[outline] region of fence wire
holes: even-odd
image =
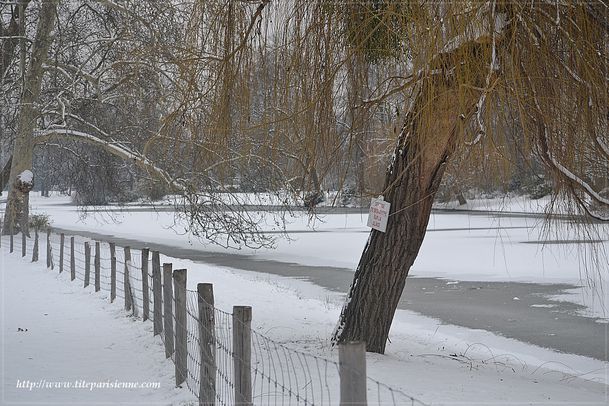
[[[249,361],[252,404],[257,405],[277,406],[294,405],[338,405],[340,401],[340,365],[338,361],[321,357],[292,348],[260,333],[246,324],[241,323],[233,314],[220,309],[207,302],[197,291],[187,290],[185,299],[186,317],[184,324],[176,317],[177,302],[174,290],[171,305],[166,312],[162,304],[160,316],[163,328],[159,335],[169,357],[175,366],[176,360],[175,346],[178,329],[186,333],[186,363],[185,386],[198,399],[200,404],[234,405],[240,403],[236,396],[236,363]],[[147,283],[148,319],[154,322],[154,286],[151,263],[152,257],[148,255],[147,272],[142,270],[142,251],[131,250],[131,260],[125,261],[124,249],[115,248],[116,301],[126,302],[126,295],[131,301],[131,315],[142,318],[144,310],[144,279]],[[401,405],[426,406],[423,402],[401,391],[366,376],[367,385],[368,405]],[[95,272],[99,272],[99,291],[110,297],[112,282],[111,254],[109,244],[100,241],[99,271],[95,267],[95,243],[90,244],[90,285],[94,286]],[[70,275],[72,259],[75,266],[74,270],[75,280],[84,283],[87,264],[84,243],[75,241],[73,259],[71,255],[70,241],[66,238],[63,255],[63,271]],[[249,348],[251,357],[247,360],[239,359],[234,346],[235,325],[248,333],[251,343]],[[61,243],[58,235],[52,234],[50,242],[51,261],[55,269],[59,268]],[[39,261],[46,261],[46,236],[40,235],[38,246]],[[33,238],[26,238],[26,258],[31,261],[34,255]],[[22,239],[18,234],[14,239],[13,254],[22,255]],[[161,288],[163,292],[167,282],[161,270]],[[3,249],[8,251],[9,241],[5,240],[2,244]],[[125,270],[128,270],[128,282],[125,284]]]

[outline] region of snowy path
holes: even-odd
[[[120,404],[170,405],[183,404],[194,399],[186,389],[175,389],[173,364],[165,359],[159,337],[153,338],[152,325],[126,316],[119,303],[109,304],[104,294],[95,294],[89,289],[83,289],[77,281],[70,283],[69,275],[46,271],[43,262],[31,264],[16,253],[9,254],[5,243],[0,254],[2,381],[0,404],[59,404],[63,405]],[[130,389],[120,388],[58,388],[54,386],[123,385],[132,384],[151,387]]]

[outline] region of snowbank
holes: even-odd
[[[1,326],[2,332],[2,397],[0,404],[116,404],[133,403],[160,404],[186,404],[194,399],[186,389],[175,389],[174,365],[164,357],[164,351],[159,338],[153,338],[151,324],[135,320],[124,313],[119,303],[110,305],[104,296],[70,282],[69,275],[46,271],[44,263],[29,263],[16,253],[8,254],[8,239],[4,238],[0,256],[0,294],[2,298]]]

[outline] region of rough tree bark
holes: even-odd
[[[34,138],[34,130],[37,118],[37,113],[35,105],[39,98],[41,90],[43,75],[43,65],[47,58],[50,45],[52,40],[50,35],[55,23],[57,5],[59,0],[47,0],[42,3],[34,41],[32,45],[32,49],[30,61],[24,82],[18,124],[18,130],[14,148],[9,181],[9,191],[3,228],[5,234],[18,231],[17,227],[21,226],[22,230],[27,230],[27,223],[29,208],[29,192],[23,192],[16,187],[17,176],[24,171],[32,169]]]
[[[392,163],[388,167],[383,195],[385,200],[391,203],[390,215],[386,232],[372,231],[359,262],[348,296],[333,337],[333,342],[366,341],[367,351],[380,353],[384,352],[393,317],[406,282],[407,275],[416,258],[424,238],[434,199],[442,178],[446,164],[462,134],[462,126],[472,115],[480,95],[481,78],[470,78],[470,86],[463,86],[463,81],[455,79],[455,73],[451,73],[450,67],[460,66],[454,63],[459,56],[459,50],[443,59],[441,69],[429,74],[421,80],[399,136]],[[471,48],[468,52],[474,51],[481,44],[469,43],[462,46]]]
[[[0,173],[0,193],[8,184],[10,175],[10,171],[12,164],[12,156],[10,156],[1,172]]]

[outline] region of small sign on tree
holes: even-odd
[[[385,201],[381,195],[379,198],[373,198],[371,201],[367,226],[382,232],[385,232],[386,230],[390,208],[390,203]]]

